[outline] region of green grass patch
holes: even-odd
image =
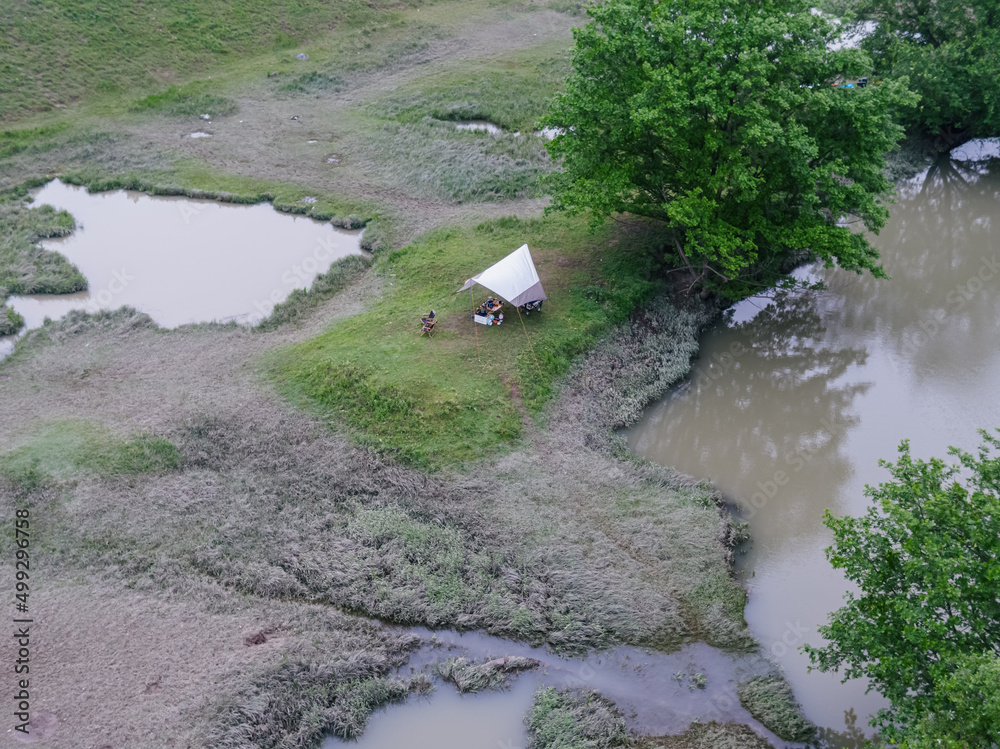
[[[277,76],[281,82],[277,90],[284,93],[316,95],[322,93],[336,93],[344,88],[344,79],[339,75],[315,71],[306,73],[295,76],[289,74]]]
[[[805,716],[800,705],[795,699],[789,683],[779,676],[761,676],[749,680],[738,685],[738,696],[741,703],[757,720],[784,740],[795,742],[807,742],[814,736],[816,728]]]
[[[210,745],[220,747],[257,747],[261,749],[302,749],[318,746],[324,735],[332,734],[343,739],[355,738],[362,733],[370,715],[382,705],[404,699],[410,691],[411,682],[384,677],[385,668],[373,667],[366,662],[367,653],[358,653],[353,658],[330,663],[284,662],[258,675],[254,684],[239,695],[237,703],[223,713]]]
[[[24,317],[11,308],[0,306],[0,336],[7,336],[16,334],[24,325]]]
[[[56,294],[76,292],[87,289],[87,281],[77,268],[59,253],[44,249],[37,244],[41,239],[68,236],[77,227],[72,216],[67,211],[57,211],[50,206],[31,207],[16,199],[0,203],[0,301],[13,294]]]
[[[387,59],[385,45],[372,44],[370,33],[399,17],[400,6],[396,3],[347,0],[331,3],[320,0],[302,0],[261,4],[252,0],[192,3],[185,0],[166,0],[143,4],[114,0],[49,1],[11,0],[4,5],[4,28],[0,40],[0,121],[9,121],[97,97],[111,98],[161,87],[165,81],[176,80],[261,53],[279,54],[294,63],[295,48],[335,27],[348,32],[352,68],[370,66],[426,47],[426,39],[399,38]]]
[[[0,457],[0,474],[23,488],[26,484],[36,485],[45,480],[67,478],[77,472],[91,473],[107,477],[159,473],[175,469],[181,464],[180,454],[174,445],[164,438],[146,434],[140,434],[125,438],[116,437],[102,427],[87,422],[66,421],[49,424],[43,427],[24,445]]]
[[[432,196],[453,203],[506,200],[523,197],[537,197],[543,194],[542,177],[552,171],[553,165],[541,139],[530,135],[494,135],[480,131],[462,131],[451,124],[427,118],[421,122],[409,124],[389,123],[379,126],[364,138],[372,155],[374,171],[384,180],[410,192]]]
[[[174,116],[199,117],[204,114],[214,117],[230,114],[236,111],[237,106],[231,99],[211,92],[207,82],[196,81],[184,86],[173,86],[162,92],[143,97],[132,104],[130,110],[136,112],[150,112]]]
[[[529,411],[537,412],[552,395],[552,382],[566,372],[572,360],[656,291],[653,252],[659,240],[653,231],[637,231],[609,247],[617,232],[614,226],[590,233],[584,219],[555,215],[541,220],[498,219],[472,228],[438,230],[378,259],[376,267],[390,293],[366,313],[338,322],[331,330],[307,342],[279,351],[268,367],[279,388],[292,397],[319,410],[333,422],[349,426],[359,442],[395,453],[411,464],[432,468],[476,460],[509,444],[521,434],[521,418],[513,396],[514,388]],[[508,309],[503,326],[472,329],[469,314],[470,294],[454,294],[465,280],[523,244],[528,241],[549,299],[542,313],[519,319],[514,309]],[[439,320],[434,338],[419,337],[420,317],[434,308]],[[475,296],[480,302],[490,293],[477,286]]]
[[[548,687],[536,692],[533,705],[527,718],[529,734],[528,749],[606,749],[629,746],[630,742],[626,729],[624,717],[613,702],[594,691],[579,693]]]
[[[32,128],[5,130],[0,133],[0,158],[5,158],[29,149],[39,150],[43,148],[43,144],[54,136],[64,131],[69,127],[67,123],[56,123],[50,125]]]
[[[375,113],[411,123],[418,122],[426,116],[442,120],[485,119],[509,131],[530,131],[538,119],[546,113],[549,101],[561,88],[570,69],[568,44],[560,42],[494,59],[463,64],[407,85],[371,106]]]
[[[458,528],[420,521],[397,508],[379,508],[359,511],[346,528],[346,535],[367,552],[366,556],[384,563],[370,565],[368,575],[353,582],[350,599],[359,603],[371,600],[373,592],[378,596],[379,616],[403,623],[417,623],[406,619],[414,598],[423,598],[427,608],[421,618],[432,627],[455,621],[464,613],[481,607],[483,601],[490,601],[489,615],[493,623],[503,626],[512,637],[530,638],[539,636],[532,619],[525,621],[521,630],[517,629],[519,599],[500,586],[494,572],[498,565],[509,563],[504,554],[477,547],[477,541]]]

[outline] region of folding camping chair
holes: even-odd
[[[436,318],[423,317],[422,320],[422,326],[420,336],[421,337],[426,333],[430,337],[432,336],[434,331],[434,327],[436,323]]]

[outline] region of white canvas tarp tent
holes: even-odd
[[[477,275],[467,280],[460,291],[468,290],[474,284],[478,284],[493,292],[514,306],[519,307],[527,302],[547,299],[541,284],[527,244],[524,244],[518,249]]]

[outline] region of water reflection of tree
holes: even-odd
[[[852,382],[847,370],[866,361],[864,348],[821,346],[826,326],[814,308],[815,294],[782,295],[749,322],[721,331],[707,342],[689,385],[664,405],[657,434],[658,446],[645,452],[700,476],[712,476],[723,491],[746,503],[757,490],[757,484],[775,480],[776,471],[783,471],[789,479],[769,504],[768,512],[782,512],[784,523],[794,523],[797,531],[816,532],[815,508],[794,500],[805,487],[820,486],[831,501],[852,470],[842,448],[850,424],[855,420],[850,411],[855,397],[869,387],[866,383]]]
[[[817,734],[815,745],[820,749],[860,749],[869,745],[864,732],[857,724],[857,717],[856,712],[852,709],[845,712],[845,728],[839,731],[831,728],[820,728]],[[871,740],[873,746],[881,746],[881,742],[877,738]]]
[[[921,176],[901,186],[887,225],[874,241],[892,278],[886,281],[835,271],[821,271],[821,276],[834,292],[827,304],[835,304],[844,330],[851,336],[863,331],[879,331],[900,359],[910,360],[919,365],[937,361],[964,362],[995,349],[998,342],[996,321],[1000,312],[1000,274],[985,282],[975,276],[983,267],[983,261],[997,257],[1000,214],[1000,160],[966,161],[941,159]]]

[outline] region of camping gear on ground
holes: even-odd
[[[459,291],[470,290],[470,306],[472,326],[476,336],[478,353],[478,330],[475,323],[488,325],[495,320],[502,306],[499,302],[504,301],[514,306],[520,318],[520,307],[528,303],[537,304],[539,309],[542,301],[547,299],[526,243],[513,252],[475,276],[468,279]],[[496,308],[486,315],[481,314],[484,310],[476,310],[472,288],[473,284],[478,284],[498,295]],[[534,352],[522,318],[522,327],[534,358]],[[536,366],[542,372],[535,356]],[[490,320],[492,314],[494,319]]]
[[[494,316],[499,313],[503,306],[501,300],[494,300],[491,296],[487,301],[480,305],[473,314],[473,317],[485,317]]]
[[[520,309],[526,315],[533,311],[540,311],[542,306],[542,300],[533,300],[521,305]]]
[[[422,337],[426,332],[430,338],[433,334],[434,326],[436,322],[434,310],[431,310],[428,316],[421,317],[421,322],[422,326],[420,336]]]

